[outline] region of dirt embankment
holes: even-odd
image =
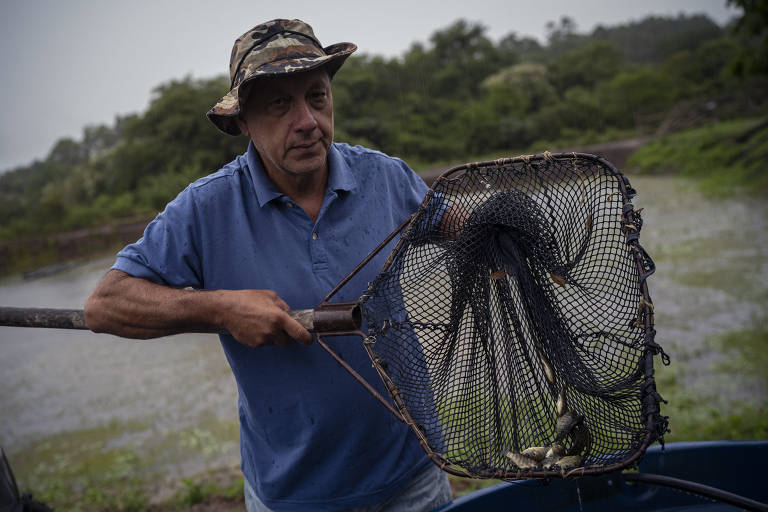
[[[553,153],[570,152],[577,152],[593,154],[604,158],[620,170],[624,167],[629,156],[644,144],[650,140],[649,136],[625,140],[579,147],[572,147],[561,149],[552,149],[549,151]],[[429,185],[444,172],[448,170],[448,167],[432,169],[419,173],[423,180]]]
[[[139,219],[133,218],[118,224],[88,228],[45,236],[26,237],[19,239],[0,242],[0,276],[15,273],[21,273],[27,278],[41,277],[69,268],[75,262],[88,259],[123,246],[135,241],[141,236],[150,219]]]

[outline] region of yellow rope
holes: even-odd
[[[654,304],[650,302],[646,301],[644,297],[640,297],[640,307],[645,306],[652,312],[654,312]]]

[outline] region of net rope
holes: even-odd
[[[473,165],[438,180],[385,266],[360,301],[369,334],[364,343],[378,369],[408,413],[429,454],[442,463],[460,468],[472,476],[519,476],[523,472],[556,472],[585,466],[598,467],[619,463],[638,451],[649,433],[655,437],[666,428],[658,414],[660,401],[647,366],[648,354],[660,348],[653,341],[652,304],[643,283],[653,264],[636,241],[642,220],[632,208],[624,177],[596,158],[554,158],[547,153],[543,158],[525,158]]]

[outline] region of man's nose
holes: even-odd
[[[296,106],[296,116],[294,122],[294,127],[296,131],[304,131],[308,132],[314,130],[318,125],[315,115],[314,109],[305,101],[301,101]]]

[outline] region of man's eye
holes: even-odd
[[[278,97],[280,98],[275,98],[269,101],[268,105],[271,107],[279,107],[287,105],[288,102],[287,98],[283,97]]]
[[[323,91],[312,92],[311,97],[312,101],[319,103],[322,103],[326,101],[327,97],[327,92]]]

